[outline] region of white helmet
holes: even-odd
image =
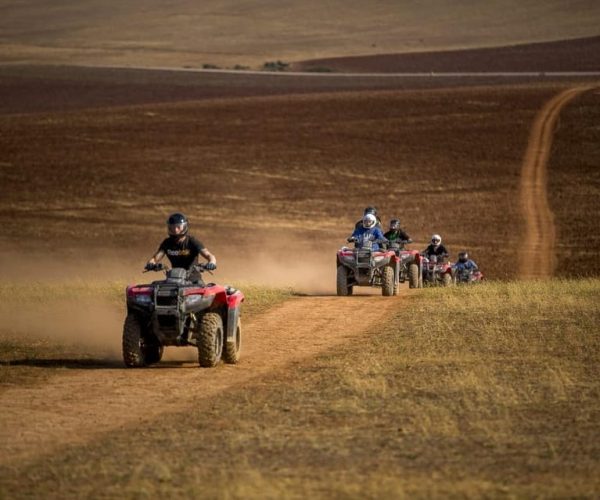
[[[434,234],[433,236],[432,234],[431,243],[435,246],[440,245],[442,241],[442,239],[440,235],[438,234]]]
[[[365,215],[364,214],[362,221],[363,226],[365,229],[369,229],[375,226],[376,222],[377,222],[376,218],[373,214],[369,213]]]

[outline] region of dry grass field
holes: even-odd
[[[226,498],[299,498],[308,495],[321,498],[488,497],[594,497],[598,495],[600,471],[598,440],[600,344],[594,330],[600,319],[597,306],[600,285],[597,280],[520,283],[491,283],[474,288],[432,289],[395,300],[394,312],[383,322],[374,323],[368,331],[314,358],[288,364],[222,393],[207,395],[192,383],[184,391],[195,396],[182,408],[169,411],[167,394],[156,393],[147,411],[163,408],[159,418],[147,417],[75,445],[67,445],[29,459],[4,462],[0,467],[0,495],[9,498],[151,497],[162,496]],[[57,383],[69,376],[59,364],[32,363],[25,367],[0,366],[1,370],[43,371]],[[117,368],[97,361],[89,366],[66,365],[74,378],[95,369],[100,377]],[[178,377],[189,382],[199,378],[180,368]],[[160,381],[163,370],[149,370],[146,377]],[[121,392],[132,385],[123,379]],[[210,378],[218,379],[225,367]],[[139,397],[124,391],[123,397]],[[28,384],[43,383],[37,378]]]
[[[281,60],[289,62],[320,58],[489,47],[597,36],[600,17],[600,7],[595,0],[580,0],[575,4],[561,0],[494,0],[483,3],[475,0],[417,2],[386,0],[373,3],[342,0],[331,0],[325,3],[317,0],[253,0],[242,2],[222,0],[164,2],[157,0],[132,0],[125,2],[90,0],[80,1],[68,0],[53,4],[42,0],[31,0],[27,2],[12,2],[0,7],[0,62],[79,64],[104,64],[124,66],[201,66],[209,63],[223,67],[245,66],[260,67],[267,61]]]

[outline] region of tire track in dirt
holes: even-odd
[[[196,401],[217,396],[224,391],[243,385],[322,352],[333,349],[349,339],[364,334],[387,317],[402,299],[373,296],[341,298],[335,297],[311,297],[293,298],[257,317],[243,326],[244,341],[241,362],[237,366],[221,365],[214,369],[199,369],[195,363],[176,364],[162,363],[147,369],[124,369],[110,367],[95,369],[76,369],[53,375],[49,380],[40,385],[12,388],[0,393],[0,466],[14,466],[58,451],[65,446],[87,443],[107,432],[151,421],[162,414],[183,411],[193,411]]]
[[[520,253],[519,268],[519,276],[523,279],[543,279],[553,277],[556,261],[555,252],[556,230],[554,222],[554,216],[549,205],[547,191],[547,164],[551,149],[555,125],[561,110],[570,102],[581,94],[594,88],[594,86],[583,86],[565,90],[546,103],[537,115],[532,128],[522,167],[520,190],[520,201],[526,224],[526,233],[523,247]]]

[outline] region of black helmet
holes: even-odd
[[[390,220],[390,229],[396,231],[398,231],[400,228],[400,220],[397,218],[395,218]]]
[[[184,214],[180,213],[173,213],[168,217],[167,222],[168,233],[170,236],[177,237],[186,235],[188,231],[188,219]]]
[[[376,207],[370,206],[369,206],[364,209],[363,215],[372,214],[375,216],[377,216],[377,211]]]
[[[458,258],[459,262],[464,263],[468,262],[469,256],[467,251],[463,251],[458,254]]]

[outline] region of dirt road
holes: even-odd
[[[520,257],[519,269],[521,279],[549,278],[553,276],[556,258],[554,249],[556,237],[556,230],[554,222],[554,217],[549,205],[547,193],[547,163],[551,149],[554,129],[561,110],[570,102],[579,95],[595,87],[583,86],[569,89],[562,92],[546,103],[536,117],[531,132],[522,168],[520,195],[522,210],[526,223],[526,235]]]
[[[192,410],[195,402],[269,374],[317,353],[332,350],[354,336],[363,334],[386,318],[403,298],[383,298],[379,296],[356,296],[343,299],[325,296],[294,298],[245,324],[242,361],[236,366],[221,365],[214,369],[199,369],[196,363],[165,362],[148,369],[136,370],[121,368],[119,362],[60,371],[42,384],[5,390],[0,395],[0,466],[35,459],[69,445],[86,443],[104,433],[149,421],[161,414]]]

